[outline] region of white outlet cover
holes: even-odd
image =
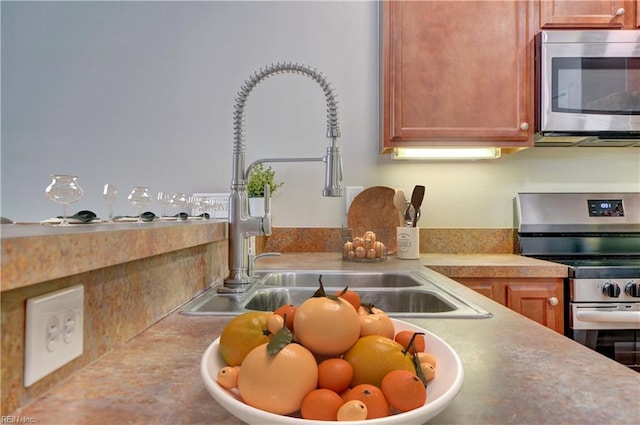
[[[365,189],[361,186],[347,186],[345,192],[346,214],[348,214],[350,207],[351,204],[353,200],[358,194],[364,190]]]
[[[71,287],[40,296],[28,299],[26,305],[25,353],[24,386],[28,387],[50,373],[79,356],[83,353],[83,319],[84,285],[76,285]]]

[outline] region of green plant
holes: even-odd
[[[253,167],[249,175],[247,185],[248,195],[250,198],[259,197],[264,197],[264,187],[268,184],[270,188],[271,195],[273,195],[278,188],[282,186],[284,182],[275,183],[275,173],[270,166],[265,169],[261,163]]]

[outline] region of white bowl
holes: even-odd
[[[445,409],[457,395],[463,383],[463,366],[457,353],[444,341],[430,332],[409,323],[398,320],[392,319],[397,331],[406,330],[425,333],[427,351],[437,357],[436,377],[427,384],[427,400],[424,406],[411,411],[382,418],[359,421],[347,421],[339,423],[347,425],[376,425],[381,424],[390,425],[424,424]],[[219,354],[219,337],[207,349],[204,353],[201,362],[201,373],[205,386],[214,399],[230,413],[239,419],[249,424],[327,425],[327,421],[318,421],[302,419],[298,417],[286,416],[271,413],[254,408],[242,402],[237,392],[225,390],[216,381],[217,371],[226,365]]]

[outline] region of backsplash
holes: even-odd
[[[420,253],[466,254],[509,254],[518,252],[515,230],[510,228],[500,229],[446,228],[420,228]],[[256,252],[341,252],[342,246],[342,228],[299,228],[277,227],[272,229],[272,235],[268,237],[256,237]]]

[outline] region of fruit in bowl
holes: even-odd
[[[282,320],[282,327],[276,332],[265,335],[270,340],[254,348],[245,356],[237,371],[237,386],[229,387],[228,381],[217,381],[220,371],[229,366],[222,358],[222,342],[219,337],[203,355],[201,367],[202,377],[211,395],[233,415],[248,423],[312,424],[348,418],[355,421],[363,419],[365,423],[399,424],[425,422],[445,408],[460,390],[463,377],[462,365],[456,353],[440,338],[412,324],[389,318],[401,343],[382,335],[357,336],[348,348],[319,353],[306,346],[300,336],[310,331],[294,325],[295,332],[291,332]],[[312,319],[323,323],[338,322],[343,319],[332,310],[322,309],[317,313],[312,309]],[[342,307],[341,296],[325,295],[322,286],[313,298],[321,298],[323,303],[331,302]],[[325,333],[322,328],[313,328],[313,332],[330,334],[336,330],[327,325]],[[334,338],[346,341],[353,337],[337,333]],[[355,307],[349,303],[345,304],[357,314]],[[298,306],[296,317],[303,306],[308,300]],[[405,335],[410,335],[409,343]]]

